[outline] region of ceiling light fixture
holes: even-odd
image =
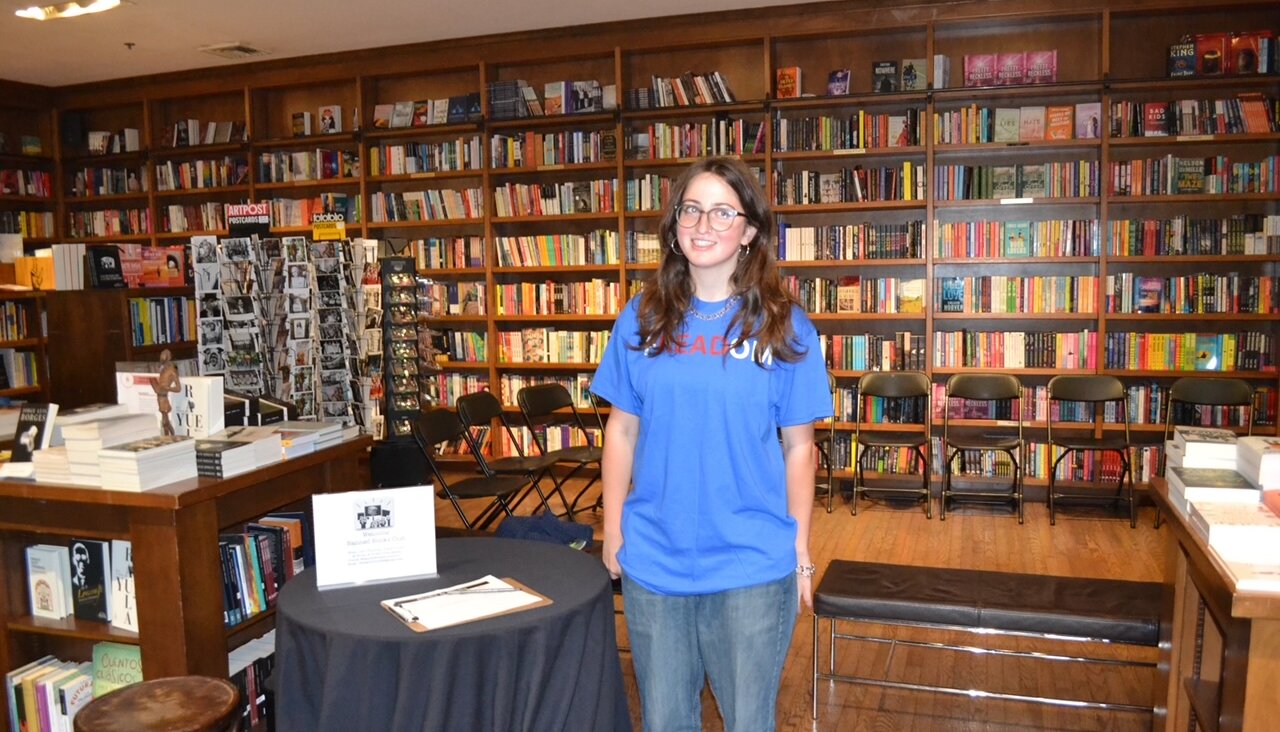
[[[38,20],[66,18],[101,12],[115,8],[121,4],[121,0],[78,0],[57,5],[39,6],[33,6],[15,11],[16,16]]]

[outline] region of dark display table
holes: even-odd
[[[508,732],[523,730],[630,730],[630,718],[619,664],[610,580],[598,558],[554,544],[489,538],[458,538],[438,541],[438,578],[317,591],[313,571],[304,572],[283,587],[278,601],[275,672],[277,729],[283,732],[374,730],[454,730]],[[415,633],[379,605],[380,601],[473,580],[488,574],[512,578],[553,600],[551,605],[423,633]]]

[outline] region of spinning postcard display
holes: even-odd
[[[350,249],[345,242],[313,242],[304,237],[262,238],[253,234],[223,238],[193,237],[192,244],[199,312],[199,357],[201,374],[223,374],[228,388],[256,395],[269,395],[295,403],[300,418],[318,418],[363,426],[362,390],[354,387],[362,371],[359,335],[363,324],[356,320],[361,292],[355,285]]]

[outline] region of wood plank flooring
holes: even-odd
[[[842,558],[892,563],[1149,581],[1159,580],[1164,561],[1166,536],[1152,527],[1152,509],[1140,510],[1138,527],[1132,530],[1126,520],[1089,510],[1059,511],[1057,526],[1050,526],[1045,505],[1028,502],[1023,526],[1004,508],[965,505],[940,522],[935,503],[934,518],[927,520],[918,505],[906,508],[860,502],[858,516],[850,516],[847,503],[838,503],[832,514],[815,505],[811,549],[820,574],[831,559]],[[812,616],[805,614],[798,621],[779,694],[777,728],[781,731],[956,732],[1035,730],[1091,730],[1124,732],[1151,729],[1149,714],[1096,711],[827,682],[819,684],[819,721],[811,720],[811,670]],[[850,645],[842,646],[838,671],[945,685],[971,686],[1015,693],[1078,696],[1105,701],[1149,704],[1155,669],[1037,662],[879,644]],[[724,729],[709,691],[704,690],[704,731],[717,732]],[[640,714],[628,654],[621,655],[630,693],[633,721],[640,731]],[[1063,644],[1016,640],[1014,648],[1064,652]],[[1121,657],[1154,660],[1152,649],[1102,649]],[[447,501],[436,505],[440,525],[457,525],[457,516]],[[578,519],[600,530],[600,516],[586,511]],[[982,646],[989,643],[963,634],[948,639]],[[624,621],[619,620],[619,643],[626,645]]]

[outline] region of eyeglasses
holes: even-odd
[[[685,228],[693,228],[697,226],[704,213],[707,215],[708,225],[713,230],[721,232],[729,230],[734,224],[737,217],[747,214],[726,206],[718,206],[705,210],[694,204],[684,203],[676,207],[676,220],[678,225]]]

